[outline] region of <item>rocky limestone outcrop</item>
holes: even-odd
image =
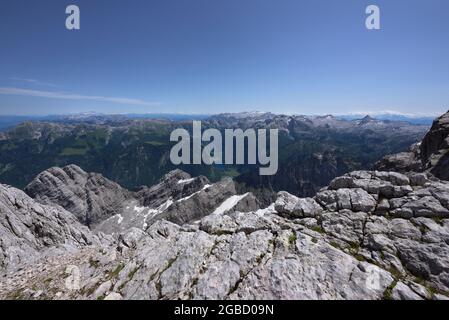
[[[236,193],[234,182],[228,178],[211,185],[206,185],[200,190],[176,201],[172,204],[164,211],[156,215],[150,219],[150,223],[163,219],[182,225],[182,224],[192,222],[201,218],[211,213],[223,202],[230,197],[235,195]]]
[[[1,298],[48,299],[65,299],[72,297],[83,299],[101,299],[109,297],[117,297],[121,299],[361,299],[380,299],[394,280],[390,273],[374,265],[361,261],[331,245],[318,233],[273,214],[265,216],[254,214],[233,213],[229,215],[212,215],[204,218],[197,227],[184,227],[165,221],[158,221],[149,228],[146,233],[134,230],[123,236],[118,246],[102,253],[91,248],[82,250],[57,261],[49,261],[45,272],[29,272],[29,279],[20,287],[5,283],[0,285]],[[73,285],[67,286],[65,279],[75,280]]]
[[[236,193],[234,181],[228,178],[216,183],[211,183],[203,176],[193,178],[188,174],[180,170],[174,170],[162,178],[155,186],[142,188],[131,198],[123,202],[121,208],[116,214],[97,223],[92,229],[96,232],[117,235],[132,228],[138,228],[144,230],[155,221],[163,219],[182,224],[196,221],[207,215],[228,213],[236,211],[247,212],[259,209],[261,205],[257,199],[252,193],[248,193],[240,195]]]
[[[118,234],[132,228],[146,229],[149,225],[160,219],[165,219],[180,224],[192,222],[212,213],[216,210],[235,211],[248,211],[260,209],[260,204],[253,194],[237,195],[234,182],[229,178],[216,183],[210,183],[205,176],[192,177],[187,173],[180,170],[174,170],[163,176],[156,185],[149,187],[143,187],[135,193],[129,191],[99,174],[93,173],[87,173],[77,166],[70,165],[63,168],[52,168],[42,172],[26,187],[25,191],[36,200],[44,204],[59,206],[74,214],[80,222],[88,226],[97,233]]]
[[[449,180],[449,112],[436,119],[434,122],[431,129],[424,138],[421,145],[421,153],[424,169],[428,169],[434,176],[444,180]]]
[[[404,173],[412,171],[417,172],[423,172],[423,167],[421,157],[421,152],[420,148],[421,142],[419,142],[411,146],[409,150],[407,151],[391,155],[387,155],[375,164],[375,169],[382,171],[393,171],[397,172]]]
[[[87,173],[75,165],[70,165],[63,168],[54,167],[42,172],[25,188],[25,192],[40,203],[52,205],[58,205],[75,215],[81,223],[90,226],[94,225],[116,214],[121,212],[124,202],[132,197],[132,193],[115,183],[96,173]]]
[[[360,259],[369,261],[396,275],[398,279],[404,277],[419,279],[419,283],[427,281],[433,289],[447,293],[449,288],[449,261],[447,257],[449,250],[448,242],[449,230],[449,183],[437,179],[429,174],[420,173],[400,174],[396,172],[359,171],[347,174],[332,181],[329,187],[322,190],[312,199],[301,199],[281,193],[275,207],[280,214],[292,217],[304,217],[300,223],[321,230],[335,245],[355,254]],[[322,207],[322,211],[316,209],[317,202]]]
[[[428,172],[432,174],[436,177],[443,180],[449,180],[449,111],[435,120],[430,130],[425,136],[422,141],[412,146],[409,151],[397,154],[387,156],[380,160],[375,166],[376,169],[384,171],[393,171],[405,173],[413,171],[416,172]]]
[[[176,169],[163,176],[156,185],[149,187],[142,187],[137,193],[137,197],[143,206],[152,207],[158,207],[170,198],[173,200],[178,200],[201,190],[206,185],[210,184],[209,180],[203,176],[192,178],[190,174],[178,169]]]
[[[46,260],[44,272],[36,272],[35,267],[26,268],[20,273],[21,281],[17,282],[18,273],[11,273],[0,286],[0,297],[31,299],[307,299],[447,299],[449,292],[449,183],[423,173],[400,174],[395,172],[357,171],[338,178],[312,198],[301,199],[284,192],[279,193],[277,201],[269,207],[245,213],[227,209],[228,205],[191,223],[174,223],[164,219],[149,223],[147,229],[131,228],[124,231],[107,249],[90,246],[69,252],[57,259],[51,257]],[[233,203],[241,201],[247,195],[240,195]]]
[[[59,247],[60,251],[64,252],[81,246],[85,246],[99,243],[98,238],[92,235],[88,228],[80,224],[74,216],[69,212],[59,207],[43,205],[33,200],[22,191],[5,185],[0,185],[0,270],[4,269],[7,270],[19,268],[40,258],[40,257],[46,249]]]

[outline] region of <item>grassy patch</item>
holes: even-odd
[[[425,287],[431,297],[435,295],[436,294],[445,295],[443,296],[449,297],[449,296],[448,292],[444,292],[435,288],[429,284],[429,282],[424,279],[417,277],[415,277],[413,281]]]
[[[11,292],[7,295],[7,299],[10,300],[21,300],[23,295],[23,289],[21,288],[16,290],[15,290]]]
[[[128,280],[132,280],[135,274],[139,269],[139,267],[135,267],[128,275]]]
[[[295,232],[293,232],[292,235],[290,235],[288,240],[290,244],[294,244],[296,242],[297,238],[297,236]]]
[[[119,264],[111,273],[110,271],[108,278],[110,279],[114,279],[118,277],[118,276],[125,266],[124,264]]]
[[[366,258],[362,255],[358,253],[357,253],[353,255],[355,259],[356,259],[361,262],[366,261]]]
[[[329,244],[332,246],[337,249],[341,249],[339,245],[339,244],[334,241],[331,241]]]
[[[99,286],[99,283],[97,283],[92,286],[88,288],[84,287],[80,290],[80,294],[87,297],[91,296],[96,290]]]
[[[397,284],[398,280],[396,278],[386,289],[383,294],[383,299],[386,300],[392,300],[392,292],[394,288]]]
[[[388,269],[388,270],[392,275],[393,277],[397,279],[401,279],[403,276],[403,274],[398,270],[394,267],[393,266]]]
[[[155,288],[158,293],[158,297],[161,298],[162,296],[162,286],[159,280],[155,285]]]
[[[443,224],[444,220],[440,217],[432,217],[433,222],[434,221],[441,226],[443,226]]]
[[[171,259],[167,262],[167,265],[164,269],[164,271],[169,269],[171,267],[176,260],[178,258],[176,257]]]
[[[322,227],[320,226],[313,226],[315,227],[311,227],[311,231],[312,230],[319,233],[323,234],[325,233]]]
[[[351,252],[354,252],[355,253],[359,251],[360,249],[360,245],[359,243],[351,242],[349,244]]]

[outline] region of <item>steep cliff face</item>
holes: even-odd
[[[89,226],[94,225],[120,212],[125,201],[131,198],[132,193],[124,189],[117,184],[103,177],[102,175],[93,173],[87,173],[77,166],[70,165],[63,168],[51,168],[41,173],[25,188],[25,192],[39,202],[45,204],[57,204],[74,214],[78,219],[82,223]]]
[[[391,170],[399,172],[406,172],[410,171],[421,172],[430,172],[436,177],[443,180],[449,180],[449,111],[435,120],[430,130],[425,136],[421,142],[412,146],[409,152],[405,152],[387,156],[376,164],[376,168],[380,170]]]
[[[87,227],[81,225],[71,213],[59,207],[42,205],[29,197],[23,192],[17,189],[4,185],[0,185],[0,269],[16,269],[25,265],[39,258],[47,249],[52,248],[56,251],[67,252],[68,250],[99,243],[98,238],[94,236]]]
[[[137,197],[144,206],[154,207],[159,206],[165,202],[168,199],[178,200],[184,197],[192,194],[203,189],[206,185],[210,184],[209,180],[203,176],[192,178],[191,175],[181,170],[174,170],[163,176],[157,184],[151,187],[142,187],[137,193]]]
[[[421,141],[411,146],[408,151],[390,155],[385,156],[381,160],[376,163],[374,167],[378,170],[385,171],[393,171],[402,173],[411,172],[423,172],[423,166],[421,158],[421,150],[420,152]]]
[[[449,180],[449,112],[436,119],[433,124],[432,128],[424,138],[421,145],[421,155],[424,168],[430,171],[434,175],[440,179]]]

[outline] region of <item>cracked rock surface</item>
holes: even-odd
[[[279,193],[276,203],[265,209],[246,212],[238,211],[207,215],[194,223],[178,224],[162,219],[148,225],[147,229],[131,228],[123,232],[114,240],[94,243],[67,236],[57,240],[75,243],[73,249],[45,255],[18,272],[5,272],[1,279],[0,294],[2,298],[53,299],[382,299],[445,299],[449,291],[449,223],[447,219],[449,190],[449,184],[427,175],[418,178],[393,172],[361,171],[351,173],[337,179],[313,198],[301,199],[283,192]],[[9,197],[25,196],[32,205],[41,206],[19,191],[12,193]],[[409,214],[398,214],[398,209],[410,209]],[[85,227],[85,238],[94,237]],[[84,228],[72,217],[71,224]],[[53,212],[70,216],[66,211],[58,212],[56,207]],[[43,245],[35,245],[34,251],[39,252]],[[8,199],[11,206],[20,201]],[[40,265],[46,265],[42,271],[36,272]]]
[[[94,225],[120,212],[125,201],[131,197],[132,193],[123,188],[116,183],[111,181],[96,173],[87,173],[75,165],[70,165],[63,168],[51,168],[41,173],[25,188],[25,192],[39,202],[46,204],[57,204],[69,211],[78,218],[81,223],[90,226]]]

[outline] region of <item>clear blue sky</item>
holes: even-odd
[[[0,0],[0,114],[40,114],[94,111],[117,113],[137,112],[142,113],[211,113],[252,110],[309,114],[317,114],[391,110],[407,113],[437,114],[449,109],[449,0],[306,0],[35,0]],[[81,31],[65,30],[65,7],[70,4],[79,5],[81,12]],[[381,31],[365,30],[365,7],[376,3],[381,9]]]

